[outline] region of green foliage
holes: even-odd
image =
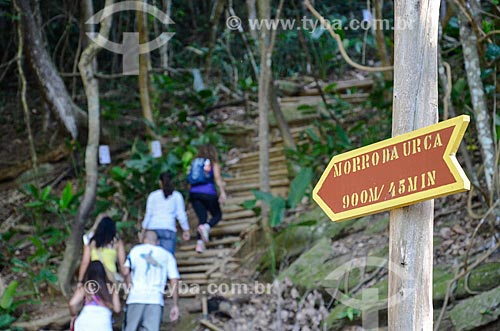
[[[5,289],[0,300],[0,330],[18,330],[17,328],[13,329],[9,328],[12,323],[17,319],[13,316],[16,310],[20,305],[28,303],[34,303],[34,301],[30,299],[21,299],[22,297],[26,297],[30,293],[23,293],[19,291],[19,282],[13,279]]]
[[[14,297],[16,292],[16,290],[19,284],[17,281],[11,281],[5,290],[0,301],[0,307],[4,310],[9,310],[11,307],[14,301]]]
[[[361,311],[355,308],[351,307],[346,307],[346,309],[340,313],[337,317],[339,319],[347,318],[349,321],[353,321],[355,318],[359,318],[361,315]]]
[[[303,168],[298,174],[291,183],[290,189],[287,200],[279,196],[275,196],[271,193],[258,190],[251,190],[255,197],[255,199],[246,201],[241,206],[246,209],[254,209],[257,199],[267,204],[270,208],[269,222],[271,227],[276,227],[282,223],[285,211],[287,208],[291,209],[295,208],[305,194],[308,188],[310,187],[312,178],[312,169],[308,168]]]

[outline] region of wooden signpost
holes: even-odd
[[[313,198],[333,221],[340,221],[397,208],[430,199],[467,190],[471,184],[454,156],[458,148],[470,119],[466,114],[458,117],[345,153],[333,157],[313,191]]]

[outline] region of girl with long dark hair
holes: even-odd
[[[189,191],[189,199],[194,210],[198,218],[199,223],[198,230],[198,239],[196,247],[196,251],[201,254],[205,248],[205,242],[209,242],[209,231],[222,219],[222,213],[220,204],[225,202],[226,198],[225,185],[221,175],[221,168],[216,148],[212,144],[207,144],[200,147],[195,159],[203,159],[204,163],[204,170],[207,180],[198,184],[191,184]],[[212,216],[208,220],[208,212]],[[217,192],[217,186],[219,190],[219,195]]]
[[[107,278],[104,266],[100,261],[92,261],[88,266],[83,279],[85,286],[79,286],[70,300],[68,304],[71,317],[71,330],[78,331],[112,331],[112,311],[119,313],[121,309],[120,301],[118,291],[114,289],[111,283]],[[83,308],[80,310],[83,303]]]
[[[177,229],[176,226],[177,219],[183,231],[182,238],[189,241],[190,235],[190,231],[185,206],[184,199],[181,193],[175,190],[172,181],[171,175],[167,172],[163,172],[159,178],[159,187],[161,188],[150,193],[147,199],[146,210],[142,226],[142,234],[147,230],[152,230],[156,232],[159,241],[159,245],[168,251],[173,255],[175,254],[176,236]]]
[[[84,246],[82,260],[79,271],[79,276],[78,280],[79,284],[83,282],[83,278],[88,266],[91,261],[100,261],[104,266],[110,281],[115,282],[122,278],[120,274],[123,274],[123,265],[125,261],[125,250],[123,241],[117,235],[115,222],[109,216],[104,216],[100,221],[95,231],[88,244]],[[120,272],[118,273],[117,262],[119,267]]]

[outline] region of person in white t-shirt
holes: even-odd
[[[163,172],[160,176],[159,181],[160,189],[154,191],[149,194],[146,205],[146,210],[142,226],[142,234],[147,230],[155,230],[159,240],[159,245],[175,256],[176,232],[176,220],[178,220],[183,232],[182,237],[185,241],[190,239],[190,231],[185,206],[184,199],[181,193],[175,190],[169,172]]]
[[[175,321],[179,318],[178,299],[178,280],[180,278],[175,259],[172,254],[161,247],[157,246],[158,240],[156,233],[153,231],[145,231],[143,237],[143,244],[136,245],[130,252],[124,264],[124,269],[126,276],[126,281],[129,291],[126,303],[125,331],[135,331],[139,330],[158,331],[160,327],[164,303],[164,299],[165,287],[168,279],[170,282],[173,305],[170,311],[170,321]]]

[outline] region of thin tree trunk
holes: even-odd
[[[285,147],[292,150],[296,150],[296,145],[293,139],[289,126],[283,113],[279,103],[278,98],[275,86],[271,80],[269,87],[269,92],[270,103],[273,113],[275,119],[278,127],[282,136]]]
[[[438,92],[437,87],[437,46],[439,18],[439,0],[409,0],[395,2],[395,25],[406,20],[406,29],[395,29],[394,83],[392,136],[396,136],[436,123],[437,119]],[[390,211],[389,256],[391,265],[389,275],[388,321],[389,331],[403,330],[408,331],[432,330],[433,318],[432,293],[434,200],[430,200]],[[395,272],[394,268],[398,268],[399,272]],[[412,18],[412,23],[407,19]]]
[[[138,74],[140,97],[142,110],[143,112],[143,116],[151,125],[155,126],[151,105],[149,83],[149,53],[139,54],[139,76]],[[143,44],[147,43],[149,39],[148,36],[147,20],[145,18],[146,13],[138,11],[136,13],[139,36],[139,43]],[[147,132],[150,137],[154,137],[155,135],[153,131],[149,125],[147,127]]]
[[[100,134],[100,109],[98,81],[95,76],[93,62],[96,55],[101,48],[95,43],[90,43],[83,52],[79,64],[79,69],[87,99],[88,111],[88,138],[85,157],[86,182],[84,195],[71,230],[70,236],[67,240],[63,260],[58,270],[59,284],[62,292],[64,296],[69,297],[70,283],[80,257],[84,227],[95,202],[97,190],[98,166],[97,157]],[[107,17],[101,22],[100,33],[104,38],[108,38],[111,24],[111,17]],[[112,5],[114,0],[106,0],[105,7]]]
[[[32,164],[36,177],[36,182],[38,182],[38,173],[37,156],[33,137],[31,127],[30,111],[27,103],[26,94],[26,88],[27,84],[26,79],[23,68],[23,34],[22,30],[23,28],[22,24],[23,20],[19,20],[17,25],[18,41],[17,64],[18,68],[19,78],[21,82],[21,102],[23,110],[28,136],[29,146]],[[23,15],[16,0],[14,3],[15,10],[19,16]]]
[[[256,2],[256,0],[246,0],[246,2],[248,13],[248,17],[249,21],[256,21],[257,17]],[[257,31],[255,30],[250,29],[250,35],[255,43],[256,42],[257,42],[259,38]]]
[[[164,45],[160,47],[161,66],[164,70],[165,68],[164,74],[168,74],[167,68],[169,67],[168,46],[169,43],[165,43]],[[163,2],[163,6],[167,16],[171,18],[171,12],[172,0],[164,0]]]
[[[261,191],[266,192],[270,192],[269,162],[269,149],[270,145],[269,136],[269,99],[269,90],[271,79],[272,50],[270,49],[271,43],[271,31],[263,27],[260,32],[260,38],[259,42],[260,50],[260,70],[258,92],[259,133],[259,174],[260,178],[259,185]],[[269,223],[269,207],[262,203],[262,226],[267,240],[271,242],[272,230]],[[258,0],[259,19],[270,19],[270,5],[269,0]]]
[[[375,32],[376,41],[377,45],[377,50],[379,54],[383,67],[387,67],[392,65],[391,62],[390,57],[388,53],[385,41],[384,32],[381,27],[376,27]],[[383,4],[383,0],[374,0],[374,6],[375,18],[376,22],[382,22]],[[388,71],[384,71],[383,74],[386,81],[392,80],[392,72]]]
[[[73,139],[77,138],[79,124],[85,121],[86,115],[74,105],[64,83],[56,69],[47,51],[43,46],[42,30],[32,10],[29,0],[21,0],[17,3],[23,13],[22,18],[23,30],[26,48],[26,53],[28,56],[30,65],[34,73],[43,96],[46,102],[67,131],[68,131]]]
[[[476,36],[472,29],[468,20],[464,15],[462,11],[459,11],[460,38],[462,46],[466,73],[473,107],[475,123],[483,161],[485,177],[487,188],[490,193],[494,190],[493,178],[495,171],[495,150],[492,137],[491,122],[490,116],[488,112],[484,88],[481,77],[480,59],[478,53],[478,44]],[[473,17],[479,17],[479,4],[474,0],[468,2]]]
[[[223,12],[225,1],[221,0],[215,0],[214,6],[211,13],[209,26],[211,26],[210,37],[209,41],[205,67],[206,71],[205,72],[205,80],[208,81],[211,72],[212,58],[213,51],[217,35],[218,22]]]

